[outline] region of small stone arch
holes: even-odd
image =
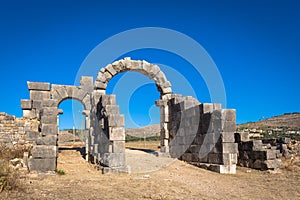
[[[97,76],[94,86],[95,89],[101,91],[105,93],[108,82],[116,75],[119,73],[124,72],[130,71],[139,72],[145,75],[154,81],[161,96],[162,97],[164,96],[172,93],[171,84],[167,79],[165,75],[160,69],[157,65],[148,63],[147,61],[135,60],[131,60],[130,58],[126,58],[121,60],[112,63],[101,69]]]
[[[54,100],[57,107],[58,107],[61,102],[67,99],[74,99],[82,103],[84,107],[85,110],[91,110],[91,100],[90,91],[88,91],[83,89],[78,86],[69,86],[53,84],[51,86],[51,96],[53,100]]]

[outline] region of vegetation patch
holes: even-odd
[[[56,170],[56,174],[61,175],[65,175],[66,173],[65,174],[64,170]]]
[[[126,135],[125,140],[126,142],[130,142],[143,141],[160,141],[160,136],[154,136],[144,137],[146,138],[142,137],[137,137],[129,135]]]
[[[18,145],[14,146],[11,148],[9,148],[2,144],[1,146],[0,144],[0,153],[1,151],[0,158],[0,192],[12,190],[18,188],[20,188],[21,184],[20,181],[20,174],[18,170],[13,168],[10,164],[10,160],[11,160],[15,158],[22,158],[24,153],[30,151],[30,147],[27,147],[23,145]]]

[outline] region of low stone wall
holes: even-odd
[[[38,132],[38,128],[39,122],[37,121],[38,120],[21,117],[23,118],[16,118],[16,117],[12,115],[8,115],[7,113],[1,112],[0,115],[0,144],[4,144],[9,147],[16,144],[22,144],[20,145],[26,144],[34,142],[30,139],[33,132]]]
[[[284,152],[279,149],[280,145],[273,141],[263,140],[257,140],[255,139],[251,140],[244,135],[239,135],[241,134],[237,133],[235,139],[238,144],[238,151],[239,149],[238,158],[238,164],[239,166],[251,168],[261,170],[272,170],[280,168],[282,166],[281,162],[282,152]]]
[[[170,153],[172,157],[176,157],[200,167],[226,174],[232,174],[236,173],[237,153],[237,144],[234,143],[234,134],[236,127],[236,119],[235,110],[227,109],[221,109],[221,104],[213,104],[209,103],[201,104],[198,101],[191,97],[177,97],[169,100],[169,109],[170,107],[169,115]]]

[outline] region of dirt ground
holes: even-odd
[[[64,150],[59,153],[58,162],[58,169],[64,171],[66,175],[57,175],[51,174],[47,175],[31,174],[25,178],[23,189],[7,193],[0,194],[0,199],[70,199],[300,199],[300,170],[292,170],[282,169],[275,172],[264,172],[251,169],[238,167],[236,175],[224,175],[198,168],[181,161],[168,158],[160,158],[155,156],[152,151],[143,151],[137,150],[143,144],[130,144],[126,146],[132,148],[126,150],[127,157],[127,163],[131,166],[132,174],[109,174],[103,175],[83,159],[79,152],[75,150]],[[149,145],[155,148],[156,143]]]

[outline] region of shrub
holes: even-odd
[[[20,174],[18,170],[14,169],[9,165],[9,161],[15,158],[22,158],[25,151],[26,152],[30,152],[31,147],[23,145],[16,145],[10,148],[6,147],[3,143],[2,145],[1,143],[0,148],[0,192],[15,189],[21,186],[20,183]]]
[[[4,160],[0,160],[0,192],[15,189],[19,186],[19,175],[18,171],[17,171],[13,169],[9,166],[9,162],[8,162]]]
[[[56,173],[59,175],[65,175],[65,172],[62,170],[56,170]]]

